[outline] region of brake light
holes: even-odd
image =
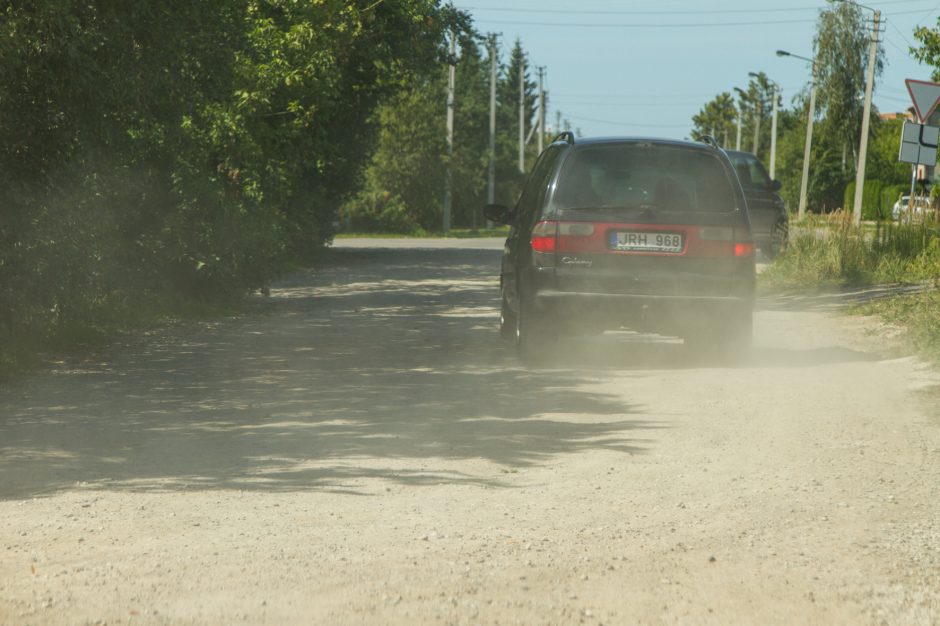
[[[557,231],[557,221],[543,221],[536,224],[532,232],[530,243],[533,251],[543,253],[553,253],[556,251]]]
[[[753,243],[735,243],[734,248],[734,257],[748,257],[753,255],[755,250]]]

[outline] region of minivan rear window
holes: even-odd
[[[757,158],[752,155],[741,153],[731,153],[729,157],[736,171],[739,180],[742,186],[746,189],[760,189],[765,190],[770,186],[771,182],[770,178],[763,166]]]
[[[732,211],[736,206],[734,190],[724,167],[718,157],[705,151],[653,144],[635,143],[581,148],[565,160],[552,201],[557,209],[597,208],[612,209],[648,209],[656,211]]]

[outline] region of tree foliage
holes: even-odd
[[[843,207],[847,187],[855,177],[855,159],[861,127],[865,83],[870,41],[870,25],[857,6],[850,3],[831,4],[820,11],[814,43],[816,56],[815,73],[817,97],[809,172],[808,203],[810,210],[830,211]],[[737,102],[728,102],[731,94],[723,94],[705,105],[693,119],[693,136],[698,137],[712,126],[720,128],[723,121],[726,126],[734,110],[741,111],[743,123],[742,148],[753,152],[755,123],[760,119],[757,154],[765,164],[769,164],[773,85],[765,74],[751,75],[747,88],[738,92]],[[897,161],[901,120],[883,121],[873,108],[870,124],[866,177],[873,189],[866,191],[868,215],[878,215],[882,209],[879,202],[910,178],[910,167]],[[799,201],[808,110],[809,85],[785,107],[778,100],[778,133],[775,176],[782,182],[781,193],[788,207],[795,210]],[[918,29],[917,35],[923,46],[914,52],[924,61],[940,64],[940,31]],[[883,63],[883,51],[879,49],[876,55],[876,76],[880,74]]]
[[[382,105],[376,117],[380,133],[376,148],[365,170],[361,189],[347,200],[343,208],[343,218],[353,230],[437,230],[441,228],[446,168],[450,163],[453,199],[452,223],[457,226],[469,227],[482,225],[481,209],[486,201],[488,183],[490,87],[491,63],[487,40],[469,36],[461,39],[456,67],[454,153],[451,159],[447,154],[445,121],[447,78],[447,69],[417,79],[398,97]],[[529,76],[525,52],[517,40],[506,64],[498,64],[495,152],[495,200],[510,205],[519,194],[525,175],[518,166],[520,67],[523,71],[523,119],[526,135],[536,122],[537,90]],[[534,138],[526,148],[525,157],[527,170],[535,162],[537,148]]]
[[[871,38],[871,26],[862,14],[862,8],[852,3],[845,2],[830,5],[820,11],[814,43],[816,63],[817,105],[821,115],[825,117],[834,136],[839,138],[838,146],[844,155],[852,154],[854,159],[861,130],[866,78]],[[875,59],[875,77],[880,76],[884,61],[884,51],[879,45]]]
[[[232,294],[267,284],[288,259],[300,257],[329,239],[337,205],[353,189],[375,137],[373,111],[417,77],[440,71],[446,31],[468,31],[467,17],[432,0],[364,3],[341,0],[207,0],[199,2],[140,0],[130,3],[78,2],[71,0],[13,2],[0,9],[0,289],[0,346],[21,333],[54,334],[71,325],[95,325],[116,308],[132,308],[143,299],[185,294]]]
[[[719,94],[712,100],[706,103],[699,112],[692,118],[693,128],[691,135],[693,139],[698,140],[707,135],[713,136],[727,148],[735,147],[734,139],[736,135],[738,112],[731,94],[727,91]]]

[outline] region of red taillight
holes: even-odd
[[[753,243],[745,243],[735,243],[734,248],[734,257],[748,257],[754,255],[755,249]]]
[[[543,221],[536,224],[533,229],[530,241],[533,251],[543,253],[553,253],[556,251],[557,231],[557,221]]]

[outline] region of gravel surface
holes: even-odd
[[[940,422],[936,408],[940,378],[922,362],[898,352],[871,319],[837,317],[833,299],[785,298],[761,300],[755,322],[755,348],[739,368],[688,360],[680,341],[617,332],[563,344],[558,361],[540,370],[523,368],[496,336],[498,245],[400,243],[378,250],[337,241],[337,262],[328,268],[292,275],[237,318],[165,329],[81,362],[68,362],[0,391],[0,623],[5,624],[925,624],[940,624]]]

